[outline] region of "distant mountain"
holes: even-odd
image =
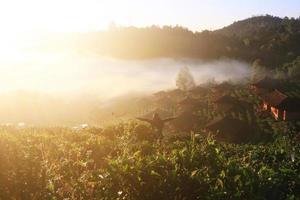
[[[269,68],[281,67],[284,63],[290,62],[300,55],[300,18],[296,19],[292,18],[281,18],[268,15],[263,16],[257,16],[235,22],[231,25],[215,31],[193,32],[185,28],[178,26],[173,27],[169,26],[159,27],[155,26],[143,28],[129,27],[116,27],[108,31],[74,34],[59,36],[51,40],[49,43],[54,48],[65,47],[83,52],[89,52],[100,55],[107,55],[119,58],[128,59],[143,59],[163,57],[183,58],[194,58],[206,60],[226,57],[243,60],[250,62],[259,59],[263,65]]]
[[[272,30],[276,31],[280,29],[284,20],[282,18],[270,16],[271,15],[267,15],[265,16],[257,16],[235,22],[232,24],[219,30],[215,31],[216,33],[221,34],[228,36],[236,36],[240,38],[252,36],[255,34],[265,32]]]
[[[296,19],[292,18],[281,18],[268,15],[264,16],[257,16],[236,22],[231,25],[213,32],[216,34],[228,37],[232,40],[236,40],[238,42],[233,46],[242,45],[238,47],[239,52],[235,53],[239,57],[248,60],[261,59],[264,64],[271,68],[277,67],[296,58],[296,57],[300,55],[300,18]]]

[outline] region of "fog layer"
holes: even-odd
[[[0,80],[0,92],[1,98],[0,103],[2,110],[0,117],[1,123],[23,121],[30,123],[48,122],[55,123],[55,121],[67,122],[84,121],[90,113],[97,110],[92,108],[99,105],[103,102],[111,98],[130,93],[150,93],[155,91],[175,88],[175,83],[177,74],[180,68],[184,66],[188,66],[195,79],[198,84],[213,79],[217,81],[234,80],[239,80],[248,76],[249,72],[249,64],[234,60],[222,59],[209,62],[203,62],[199,60],[181,59],[171,59],[167,58],[148,60],[120,60],[109,58],[103,58],[73,54],[60,53],[52,54],[40,54],[31,52],[24,56],[10,59],[5,57],[0,60],[0,72],[3,76]],[[80,119],[73,115],[81,115]]]

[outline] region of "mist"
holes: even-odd
[[[200,60],[186,59],[176,59],[166,58],[143,60],[124,60],[112,58],[61,52],[48,54],[42,53],[28,52],[26,56],[14,57],[14,59],[1,59],[0,64],[0,72],[3,76],[0,80],[0,103],[2,110],[0,117],[0,123],[15,123],[19,121],[36,124],[57,124],[55,123],[72,124],[88,121],[93,117],[90,113],[101,112],[101,105],[113,98],[128,94],[149,94],[153,92],[175,88],[176,75],[183,66],[188,66],[197,84],[200,84],[212,79],[218,82],[227,81],[227,80],[236,81],[242,80],[249,75],[249,64],[240,61],[227,59],[221,59],[208,62],[204,62]]]

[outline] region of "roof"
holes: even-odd
[[[300,111],[300,98],[294,97],[290,97],[286,95],[278,90],[274,90],[274,91],[262,96],[262,99],[266,102],[272,106],[277,108],[280,109],[293,112],[296,111]]]
[[[215,118],[215,119],[209,122],[205,127],[206,129],[214,132],[218,132],[219,130],[219,134],[215,136],[218,139],[234,142],[240,142],[245,141],[245,140],[251,132],[252,128],[244,121],[234,118],[233,117],[228,115],[229,116]]]
[[[293,98],[289,97],[285,99],[277,106],[280,110],[281,109],[292,112],[300,112],[300,99],[298,98]]]
[[[197,116],[198,115],[192,114],[194,113],[190,111],[186,111],[182,113],[175,119],[169,123],[177,130],[182,131],[188,131],[193,130],[197,125],[199,120]]]
[[[284,99],[289,98],[286,95],[277,90],[275,90],[271,92],[263,95],[261,96],[263,100],[273,106],[278,106]]]
[[[270,77],[266,77],[256,82],[251,84],[252,85],[256,87],[262,88],[273,89],[274,89],[280,85],[280,81],[278,79],[268,78]]]
[[[295,98],[293,97],[300,98],[300,86],[299,82],[297,82],[285,81],[280,84],[280,87],[277,87],[276,89],[283,93],[289,97]]]

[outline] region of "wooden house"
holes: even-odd
[[[225,95],[224,95],[215,99],[214,102],[215,105],[217,110],[219,111],[226,112],[246,110],[250,110],[252,109],[252,105],[246,101],[240,100],[227,94]]]
[[[237,99],[229,95],[223,95],[223,96],[216,98],[214,101],[216,108],[220,111],[224,111],[224,112],[228,111],[234,107],[236,105],[237,101]]]
[[[272,91],[279,87],[281,83],[280,82],[278,79],[268,78],[270,77],[266,77],[258,81],[253,83],[250,85],[250,89],[254,91],[255,93],[260,94],[267,93]]]
[[[197,130],[197,126],[201,123],[199,123],[199,119],[197,115],[196,115],[191,111],[185,111],[178,115],[176,119],[170,122],[170,124],[173,128],[174,130],[179,131],[189,132],[190,131],[195,131]]]
[[[263,100],[262,107],[265,110],[270,111],[276,120],[293,120],[300,119],[300,99],[296,97],[290,97],[276,89],[274,91],[267,94],[261,96],[262,100]]]
[[[253,130],[251,126],[246,122],[239,119],[234,118],[231,116],[226,116],[224,117],[219,117],[211,121],[205,126],[204,131],[207,132],[211,132],[215,134],[215,138],[218,140],[237,143],[246,142],[249,138]]]

